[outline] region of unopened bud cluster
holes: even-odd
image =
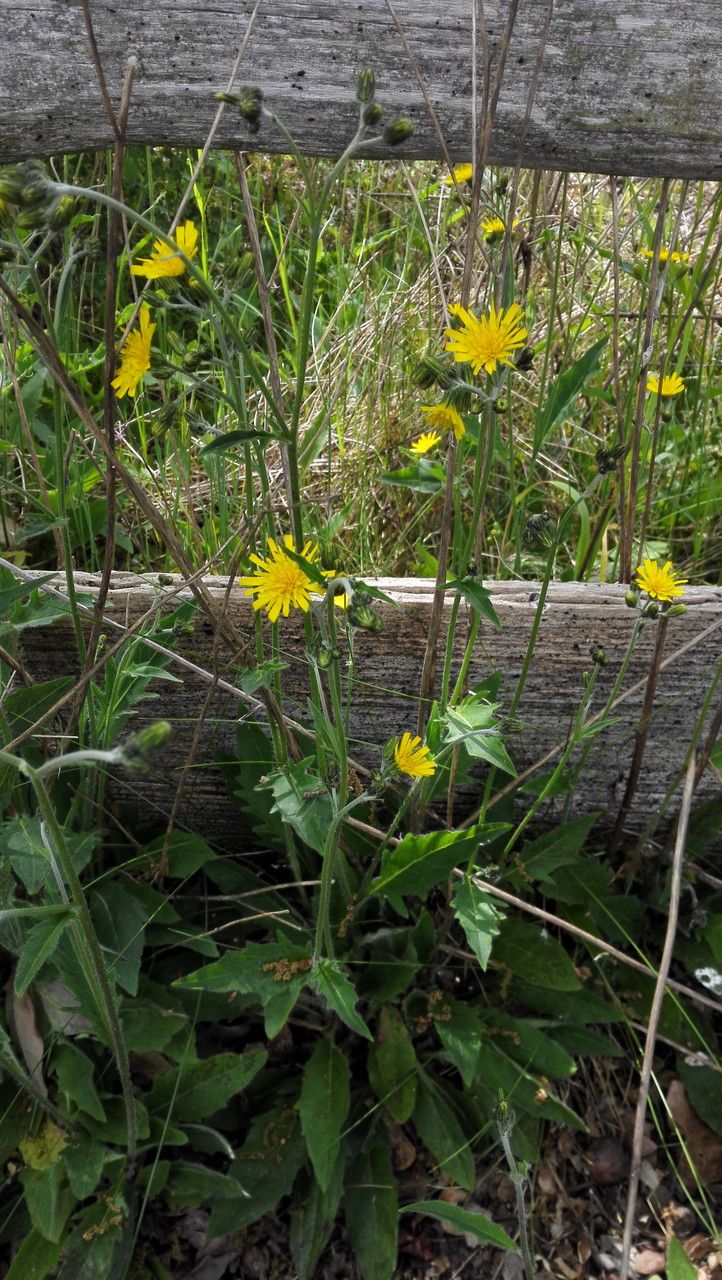
[[[59,197],[57,185],[48,177],[42,164],[34,160],[17,164],[0,173],[0,201],[5,207],[6,218],[11,208],[15,207],[12,217],[15,226],[24,229],[46,227],[52,230],[59,230],[69,222],[75,207],[75,201],[70,197]]]

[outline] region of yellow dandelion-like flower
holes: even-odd
[[[150,353],[152,338],[157,325],[150,323],[150,310],[144,304],[141,308],[139,326],[130,332],[120,354],[120,366],[117,374],[111,383],[119,400],[126,394],[136,397],[138,384],[151,367]]]
[[[284,538],[284,547],[271,538],[266,541],[271,555],[264,560],[252,553],[250,559],[258,568],[257,572],[239,579],[239,584],[248,588],[247,594],[256,596],[253,602],[253,610],[265,609],[271,622],[275,622],[281,613],[287,618],[291,607],[307,612],[312,596],[321,596],[324,592],[285,551],[285,547],[296,553],[294,540],[288,533]],[[300,555],[311,564],[318,558],[318,546],[309,541],[305,543]]]
[[[637,572],[635,581],[640,590],[646,592],[650,599],[670,604],[674,599],[683,596],[683,586],[688,580],[679,578],[673,569],[672,562],[668,560],[661,568],[656,560],[646,558],[642,566]]]
[[[422,745],[420,736],[413,737],[409,732],[404,732],[400,741],[397,740],[394,746],[394,757],[396,765],[399,771],[414,779],[434,776],[436,766],[428,746]]]
[[[661,384],[656,376],[652,374],[648,375],[646,386],[646,390],[654,394],[659,394],[663,397],[669,397],[676,396],[685,390],[685,382],[677,372],[663,376]]]
[[[501,218],[496,216],[486,218],[481,221],[481,228],[487,241],[492,242],[497,241],[503,237],[506,231],[506,225]],[[514,218],[512,225],[512,231],[518,227],[519,223],[518,219]]]
[[[410,451],[418,456],[423,456],[439,445],[441,441],[441,436],[436,432],[424,433],[415,441],[410,445]]]
[[[473,174],[473,163],[463,163],[454,167],[453,174],[447,174],[444,178],[445,185],[452,186],[456,183],[460,184],[471,181]]]
[[[152,279],[182,276],[186,270],[185,262],[161,240],[155,239],[151,257],[140,261],[131,267],[132,274]],[[174,241],[187,258],[192,259],[196,256],[198,247],[198,230],[190,219],[178,226],[173,234]]]
[[[493,374],[499,364],[512,365],[511,357],[515,349],[522,347],[527,336],[527,331],[523,324],[524,317],[519,305],[515,303],[505,310],[491,306],[488,314],[479,318],[457,303],[450,307],[451,313],[461,321],[462,329],[445,329],[447,340],[445,349],[452,354],[457,363],[469,363],[477,376],[482,368],[489,374]]]
[[[457,441],[463,437],[466,429],[460,413],[453,405],[443,402],[436,405],[424,405],[420,406],[423,413],[427,416],[427,420],[430,427],[445,430],[453,430]]]
[[[691,254],[677,251],[671,251],[662,245],[659,252],[659,260],[660,264],[664,264],[668,262],[678,263],[688,261]],[[654,251],[648,248],[644,248],[639,251],[640,256],[651,260],[654,256]]]

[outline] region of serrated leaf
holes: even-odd
[[[59,1089],[81,1110],[101,1122],[105,1120],[106,1114],[95,1088],[92,1061],[81,1049],[67,1042],[60,1042],[53,1051],[52,1065],[57,1077]]]
[[[327,959],[321,959],[314,967],[311,974],[311,984],[318,994],[322,995],[330,1007],[352,1031],[370,1040],[372,1036],[366,1024],[356,1010],[357,993],[353,985],[338,963]]]
[[[368,1069],[369,1081],[376,1096],[384,1105],[399,1124],[405,1123],[410,1117],[414,1109],[417,1087],[416,1056],[410,1036],[401,1016],[395,1008],[388,1006],[380,1011],[376,1036],[368,1056]]]
[[[475,611],[479,613],[496,628],[501,628],[501,622],[492,604],[490,592],[475,577],[467,576],[468,577],[452,579],[445,584],[445,588],[457,591]]]
[[[63,933],[72,917],[70,911],[63,917],[54,917],[40,921],[28,930],[24,938],[14,978],[14,988],[16,995],[22,996],[54,951]]]
[[[348,1112],[350,1095],[349,1089],[350,1073],[345,1055],[326,1037],[319,1041],[304,1068],[301,1092],[298,1105],[302,1129],[317,1182],[324,1193],[328,1189],[337,1161],[343,1125]]]
[[[472,759],[481,759],[513,776],[516,770],[503,742],[499,725],[494,719],[498,704],[490,703],[483,695],[472,694],[454,707],[449,707],[443,717],[444,739],[447,746],[461,745]]]
[[[396,1268],[397,1250],[397,1224],[398,1212],[396,1182],[392,1171],[389,1149],[385,1143],[376,1143],[368,1153],[362,1152],[351,1167],[347,1176],[344,1203],[347,1227],[362,1280],[392,1280]]]
[[[470,1087],[476,1074],[482,1038],[482,1029],[478,1014],[469,1005],[453,1000],[445,1000],[440,1012],[434,1019],[434,1027],[449,1056],[461,1075],[464,1085]]]
[[[534,434],[534,455],[556,425],[572,412],[577,397],[587,380],[598,370],[600,356],[608,340],[604,337],[591,346],[568,368],[550,382],[544,408],[538,413]]]
[[[414,491],[424,493],[433,493],[438,492],[444,487],[446,480],[446,472],[441,464],[428,461],[420,460],[419,464],[411,464],[380,476],[381,483],[408,488]]]
[[[182,1063],[164,1075],[155,1077],[146,1104],[152,1113],[172,1114],[176,1121],[193,1121],[204,1120],[223,1108],[230,1099],[246,1087],[267,1061],[267,1054],[263,1051],[250,1051],[240,1055],[225,1053],[195,1062]]]
[[[251,1194],[247,1198],[213,1204],[208,1231],[209,1240],[231,1232],[235,1233],[275,1208],[281,1198],[290,1193],[299,1170],[306,1158],[306,1148],[301,1131],[298,1112],[292,1107],[279,1107],[254,1119],[247,1139],[229,1170],[229,1176]]]
[[[447,1099],[451,1091],[447,1085],[443,1091],[424,1074],[419,1079],[417,1100],[413,1116],[413,1123],[422,1140],[443,1174],[459,1186],[469,1191],[473,1190],[476,1178],[474,1161],[467,1138],[462,1129],[456,1114]]]
[[[370,887],[369,894],[387,898],[401,915],[407,915],[402,899],[403,893],[423,898],[434,885],[447,878],[460,862],[469,860],[477,850],[490,843],[509,828],[509,824],[481,824],[462,832],[435,831],[424,835],[406,835],[395,848],[388,848],[383,856],[381,873]]]
[[[499,933],[500,923],[504,918],[490,894],[475,883],[473,879],[465,878],[454,886],[452,898],[452,907],[455,917],[459,922],[482,970],[486,970],[491,953],[493,940]]]
[[[285,1023],[304,985],[308,984],[311,959],[308,951],[286,941],[262,944],[252,943],[239,951],[228,952],[217,961],[176,980],[173,985],[185,989],[197,989],[215,992],[234,992],[256,996],[264,1010],[266,1033],[272,1039]]]
[[[333,810],[330,797],[321,779],[315,771],[315,760],[310,757],[300,762],[288,766],[269,775],[267,785],[275,799],[270,813],[279,815],[283,822],[290,824],[300,839],[319,854],[323,853],[328,830],[333,818]]]
[[[582,987],[570,958],[558,940],[548,935],[542,928],[514,919],[507,919],[501,925],[499,934],[494,945],[494,957],[496,962],[527,982],[554,990],[574,992]]]
[[[451,1225],[464,1233],[473,1235],[479,1243],[490,1243],[500,1248],[518,1252],[518,1246],[504,1231],[481,1213],[471,1212],[456,1205],[439,1200],[416,1202],[403,1206],[399,1213],[420,1213]]]

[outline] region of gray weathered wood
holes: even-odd
[[[625,174],[719,178],[722,174],[722,0],[557,0],[527,137],[519,149],[528,88],[549,0],[521,0],[490,150],[495,163]],[[441,147],[385,0],[261,0],[237,83],[261,85],[271,106],[282,115],[302,150],[312,154],[339,154],[355,129],[354,83],[358,70],[368,64],[376,68],[379,97],[391,110],[408,114],[417,126],[413,138],[393,154],[439,158]],[[90,0],[98,45],[113,101],[118,101],[128,55],[139,59],[127,134],[134,143],[197,145],[204,141],[216,109],[210,94],[225,88],[253,7],[252,0],[165,0]],[[114,139],[102,106],[79,0],[0,0],[0,161],[110,145]],[[395,0],[395,7],[454,159],[471,158],[471,0]],[[227,110],[215,144],[269,152],[289,149],[278,132],[266,125],[251,136],[233,108]],[[484,4],[490,40],[496,53],[508,12],[508,0]]]
[[[610,661],[601,676],[593,710],[600,709],[622,661],[635,616],[623,603],[625,587],[555,583],[550,589],[526,690],[519,710],[520,728],[507,742],[519,771],[564,737],[582,693],[582,673],[590,669],[589,646],[601,643]],[[433,587],[427,580],[390,580],[379,582],[397,604],[379,606],[385,630],[357,635],[357,675],[360,685],[352,718],[353,755],[372,767],[379,761],[378,746],[415,725],[417,692]],[[688,588],[689,613],[670,622],[665,657],[672,657],[692,638],[703,637],[662,671],[644,764],[630,825],[639,829],[656,808],[683,761],[710,680],[722,653],[722,589]],[[216,746],[234,752],[236,720],[246,709],[226,693],[213,696],[198,754],[185,782],[179,820],[207,837],[242,845],[246,838],[212,757]],[[141,704],[137,724],[162,716],[173,722],[175,733],[160,768],[125,788],[137,797],[146,816],[168,814],[209,685],[179,670],[184,684],[158,683],[159,700]],[[492,584],[492,597],[502,623],[500,632],[484,624],[471,665],[471,686],[498,667],[503,674],[502,703],[508,706],[524,657],[540,585],[532,582]],[[573,814],[598,810],[613,818],[623,792],[642,695],[620,704],[617,722],[598,738],[572,800]],[[72,670],[73,639],[69,624],[64,620],[50,629],[27,630],[23,636],[26,663],[39,679]],[[289,668],[282,674],[288,713],[304,719],[308,684],[300,614],[282,621],[281,644]],[[109,617],[128,625],[172,587],[159,585],[157,575],[113,574]],[[198,615],[194,634],[179,642],[183,652],[209,670],[212,665],[212,637],[209,622]],[[646,676],[656,628],[651,623],[643,632],[623,689]],[[228,613],[239,632],[249,631],[251,607],[242,590],[234,586],[229,597]],[[219,605],[224,601],[226,579],[205,579]],[[76,574],[78,589],[93,592],[99,580],[91,575]],[[459,812],[468,811],[479,797],[477,792],[460,797]],[[700,788],[702,796],[716,791],[715,778],[709,771]],[[464,647],[465,620],[456,639],[456,664]],[[226,667],[222,673],[232,680],[235,674]]]

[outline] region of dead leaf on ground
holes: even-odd
[[[9,989],[7,1004],[8,1020],[15,1039],[20,1049],[30,1075],[38,1091],[45,1099],[49,1096],[42,1072],[42,1064],[44,1053],[44,1042],[37,1029],[35,1010],[31,996],[27,992],[18,997]]]
[[[722,1141],[697,1115],[690,1104],[682,1080],[673,1080],[669,1087],[667,1101],[671,1115],[683,1135],[690,1159],[694,1164],[702,1183],[707,1186],[722,1181]],[[683,1152],[680,1157],[679,1166],[680,1176],[685,1185],[694,1185],[694,1177]]]

